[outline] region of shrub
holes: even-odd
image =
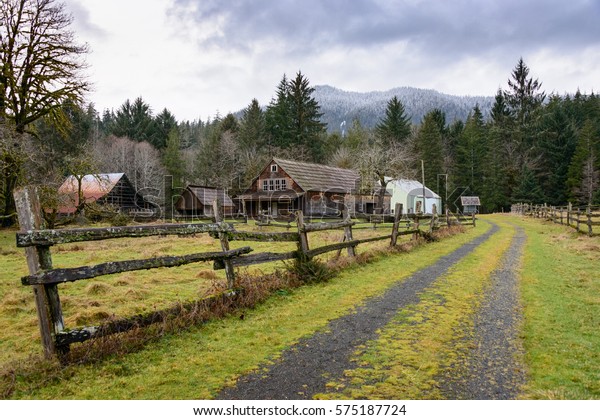
[[[315,259],[310,259],[304,256],[300,258],[293,259],[292,262],[286,262],[285,265],[288,271],[299,280],[300,283],[305,284],[313,284],[326,282],[335,276],[335,271],[330,268],[325,264]]]

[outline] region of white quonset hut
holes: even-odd
[[[438,214],[442,211],[441,197],[427,187],[424,188],[422,183],[415,180],[401,179],[390,181],[387,186],[387,190],[391,193],[391,210],[393,214],[397,202],[403,204],[403,213],[415,213],[417,206],[417,202],[421,202],[425,201],[425,205],[421,205],[425,213],[432,213],[434,204],[436,205]],[[425,200],[422,199],[425,194]]]

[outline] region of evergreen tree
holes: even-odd
[[[250,105],[244,109],[240,124],[238,135],[238,140],[241,147],[247,150],[254,148],[258,150],[262,149],[267,143],[267,138],[265,114],[260,107],[258,100],[253,99]]]
[[[424,160],[425,174],[425,183],[428,188],[434,189],[437,184],[437,175],[444,172],[444,162],[443,139],[439,121],[439,114],[434,110],[425,115],[415,138],[414,149],[415,161],[416,165],[415,170],[420,174],[421,166],[421,160]]]
[[[529,124],[534,111],[543,104],[545,97],[544,93],[541,89],[542,83],[535,79],[528,77],[530,70],[521,57],[511,75],[512,79],[508,79],[509,90],[505,91],[507,103],[515,116],[518,124],[524,126]]]
[[[569,164],[574,153],[577,141],[576,134],[576,121],[572,121],[567,114],[563,100],[555,94],[550,100],[544,111],[538,130],[540,138],[539,149],[541,154],[540,169],[540,184],[545,196],[545,202],[551,205],[563,205],[568,201],[569,191],[567,183]]]
[[[220,130],[223,132],[227,131],[233,134],[237,134],[239,130],[239,124],[237,119],[232,113],[228,113],[222,121],[221,120],[220,126]]]
[[[167,140],[172,130],[177,128],[178,125],[175,116],[165,107],[156,117],[154,121],[156,133],[151,137],[154,141],[153,146],[160,150],[166,147]]]
[[[180,148],[180,140],[178,131],[176,127],[173,127],[169,133],[163,155],[163,163],[167,173],[173,177],[173,188],[181,188],[184,186],[185,170],[185,163],[182,156]]]
[[[518,183],[513,192],[512,203],[542,203],[544,199],[544,195],[537,181],[537,179],[533,171],[526,166],[521,173]]]
[[[127,99],[117,111],[111,129],[111,133],[118,137],[126,137],[136,141],[147,141],[152,144],[156,144],[156,129],[151,109],[149,105],[145,103],[141,97],[137,97],[132,103]]]
[[[85,110],[71,101],[65,101],[61,106],[62,123],[59,127],[49,118],[42,118],[36,122],[37,137],[41,140],[38,147],[43,147],[49,162],[43,162],[55,164],[60,167],[62,158],[83,153],[85,148],[88,147],[94,133],[95,115],[93,108]]]
[[[455,175],[454,178],[458,186],[467,188],[466,194],[479,196],[482,195],[484,178],[486,142],[486,130],[482,113],[477,105],[467,119],[464,130],[459,137],[456,149]]]
[[[411,131],[411,126],[410,117],[406,115],[404,105],[395,95],[388,103],[386,108],[385,115],[380,121],[375,130],[376,133],[385,144],[398,143],[402,143],[406,141],[410,135]]]
[[[346,147],[353,151],[356,151],[366,147],[373,142],[373,137],[371,131],[363,127],[358,118],[353,119],[351,127],[348,130],[344,143]]]
[[[505,99],[515,123],[513,135],[517,142],[517,147],[520,149],[521,157],[527,159],[526,153],[533,151],[535,145],[534,118],[538,110],[543,104],[545,98],[545,94],[541,89],[542,84],[536,79],[528,77],[530,70],[521,58],[517,64],[511,75],[512,79],[508,80],[509,89],[504,92]]]
[[[293,148],[307,151],[314,161],[319,161],[323,156],[322,146],[325,138],[326,126],[320,121],[321,115],[319,105],[312,96],[314,88],[310,87],[308,79],[298,71],[295,79],[288,81],[285,74],[277,89],[276,98],[271,101],[266,113],[266,121],[267,131],[270,135],[272,140],[271,145],[282,148]]]
[[[266,125],[266,129],[269,136],[269,144],[273,146],[284,148],[289,147],[293,142],[293,122],[289,83],[285,73],[276,90],[276,96],[271,101],[267,108],[265,117]]]
[[[322,114],[319,106],[317,102],[312,96],[314,88],[309,85],[309,80],[299,71],[294,79],[290,81],[289,91],[290,95],[291,113],[293,120],[294,143],[308,150],[314,161],[320,161],[323,157],[323,144],[326,133],[326,125],[320,121]]]
[[[571,198],[574,202],[584,204],[591,204],[597,202],[600,197],[599,189],[600,187],[600,132],[597,121],[587,120],[584,125],[579,134],[577,146],[568,171],[568,184]]]

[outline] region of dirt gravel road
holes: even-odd
[[[449,254],[442,257],[435,263],[389,288],[383,295],[370,299],[352,313],[330,322],[324,330],[304,339],[286,351],[272,364],[265,365],[256,372],[241,377],[234,387],[224,389],[218,396],[219,399],[243,399],[252,400],[275,399],[279,400],[302,399],[310,399],[313,395],[326,392],[326,383],[333,378],[341,377],[345,370],[357,368],[350,358],[359,346],[377,337],[377,331],[388,323],[397,312],[406,306],[419,302],[419,293],[429,286],[449,269],[500,229],[495,224],[487,232]]]

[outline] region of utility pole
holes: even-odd
[[[424,162],[424,160],[421,160],[422,177],[423,193],[423,213],[426,213],[426,200],[425,196],[426,192],[425,181]]]

